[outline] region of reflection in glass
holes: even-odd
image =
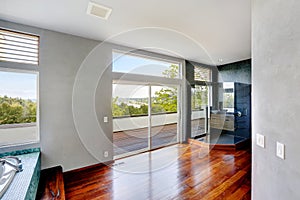
[[[198,136],[204,134],[205,134],[206,130],[205,123],[206,114],[206,110],[204,109],[210,105],[209,101],[210,101],[209,95],[210,91],[209,89],[210,87],[206,85],[197,85],[193,88],[192,89],[191,94],[192,118],[192,137]]]
[[[232,112],[233,114],[234,110],[234,83],[232,82],[224,82],[223,85],[223,109],[226,110],[228,111],[226,112]]]
[[[194,66],[194,80],[196,81],[200,81],[211,82],[212,78],[212,73],[210,68],[203,67],[199,66]]]

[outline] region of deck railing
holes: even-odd
[[[113,132],[115,132],[127,130],[132,130],[137,129],[144,128],[148,127],[148,115],[138,115],[134,116],[130,116],[114,117],[113,122]],[[178,121],[178,114],[179,113],[173,112],[171,113],[160,113],[152,114],[151,123],[152,121],[152,126],[158,126],[177,123]],[[205,117],[205,113],[203,110],[197,111],[192,111],[192,120],[196,119],[200,119]]]

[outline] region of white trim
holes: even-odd
[[[180,105],[178,102],[184,102],[181,100],[183,99],[182,96],[182,85],[178,85],[177,87],[177,140],[176,138],[177,143],[182,141],[181,140],[181,138],[180,140],[182,133],[183,133],[181,129],[182,125],[182,114],[181,116],[182,111],[181,106],[182,108],[182,103]]]
[[[181,97],[181,101],[180,118],[180,129],[177,130],[181,130],[180,131],[178,135],[178,142],[183,143],[181,142],[185,142],[188,134],[190,134],[186,132],[188,126],[190,126],[191,125],[187,124],[187,119],[188,111],[187,113],[188,107],[187,96],[187,91],[188,83],[185,78],[181,81],[180,87],[181,85],[181,91],[180,89]],[[185,77],[186,77],[186,62],[183,62],[182,65],[182,76]]]
[[[143,75],[134,74],[117,72],[112,72],[113,83],[126,84],[144,84],[142,85],[149,84],[155,85],[168,84],[173,84],[171,85],[179,84],[177,85],[181,84],[182,80],[180,79],[173,79],[162,77],[153,76]]]
[[[152,91],[151,93],[152,89],[151,91],[152,86],[150,84],[148,87],[148,150],[151,150],[152,148],[152,99],[151,95]]]

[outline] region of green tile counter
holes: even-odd
[[[1,157],[9,155],[16,156],[20,159],[21,159],[23,167],[23,171],[21,172],[16,173],[16,174],[8,189],[2,197],[1,200],[33,200],[35,199],[39,182],[40,174],[41,162],[39,149],[32,149],[30,150],[25,150],[13,152],[8,153],[0,154],[0,158]]]

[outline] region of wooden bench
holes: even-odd
[[[38,200],[65,200],[65,193],[64,184],[63,171],[61,166],[56,166],[56,167],[45,169],[41,171],[40,181],[36,198]]]

